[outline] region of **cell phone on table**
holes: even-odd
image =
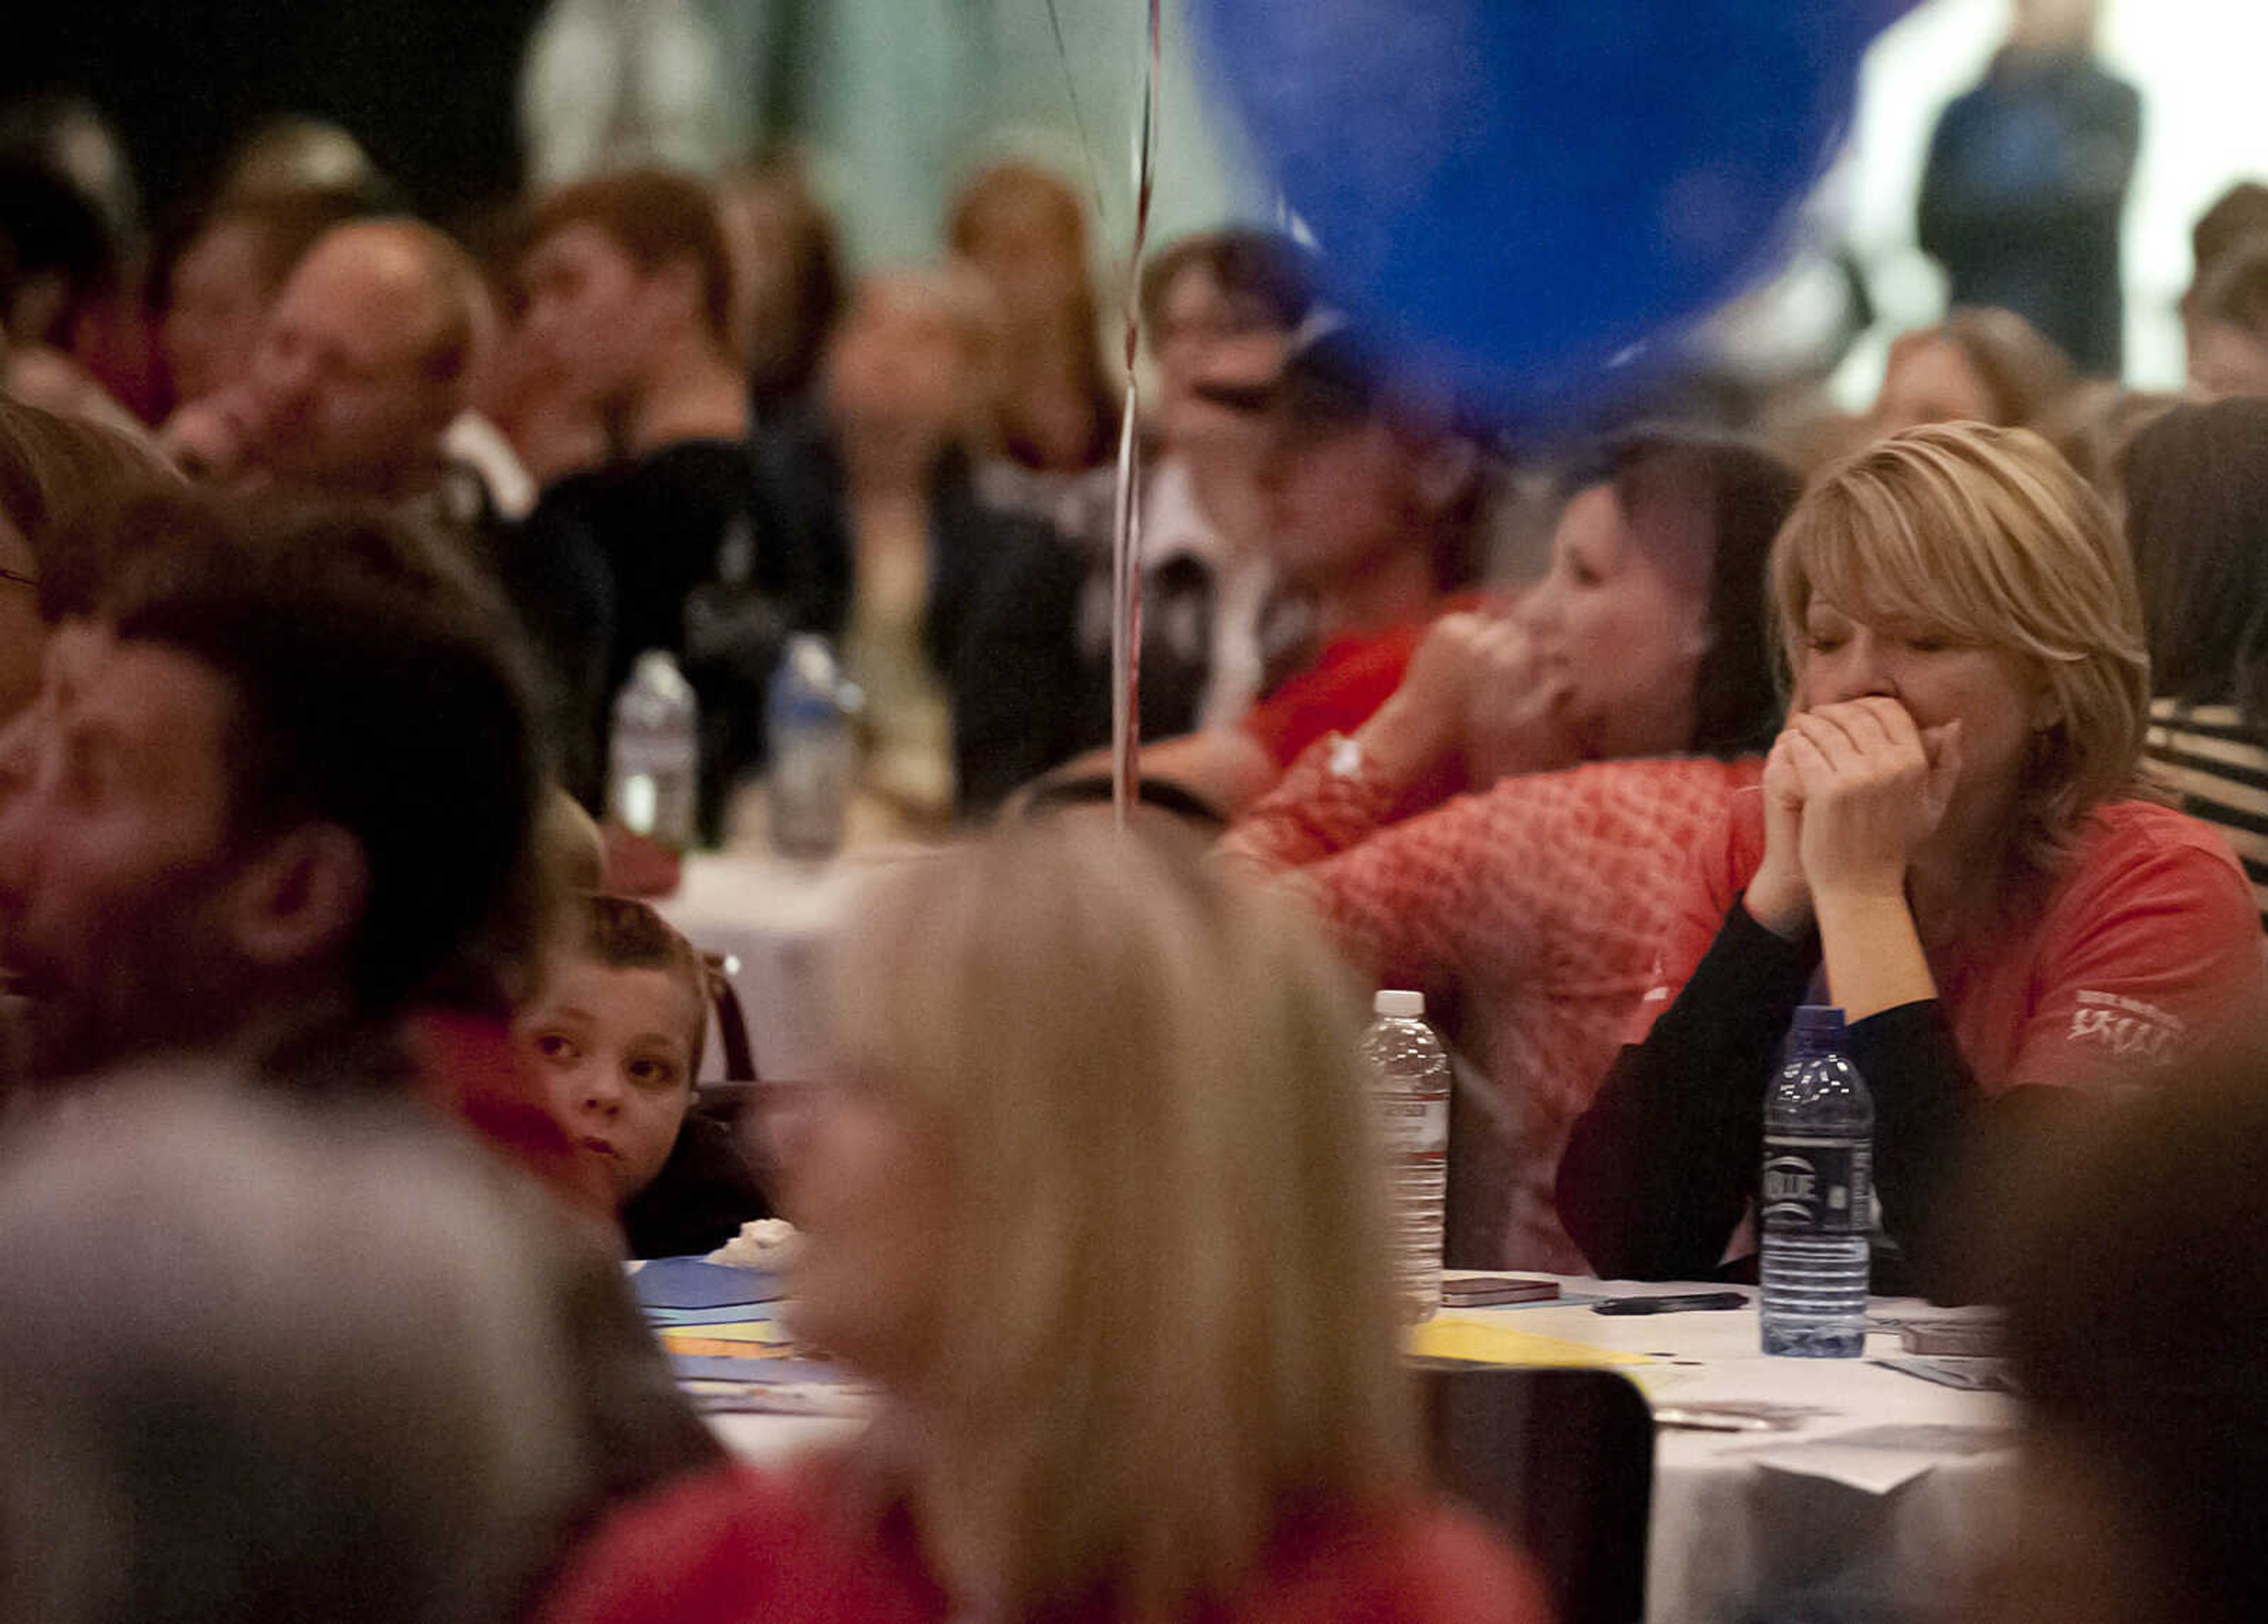
[[[1551,1279],[1516,1274],[1467,1270],[1445,1270],[1442,1275],[1442,1305],[1446,1308],[1472,1308],[1555,1300],[1561,1295],[1559,1282]]]

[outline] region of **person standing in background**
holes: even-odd
[[[1950,305],[2005,307],[2024,317],[2063,349],[2084,374],[2116,377],[2122,367],[2121,219],[2140,140],[2140,99],[2133,86],[2105,71],[2095,57],[2101,0],[2015,0],[2010,35],[1978,85],[1947,107],[1933,135],[1918,205],[1918,244],[1948,272]]]

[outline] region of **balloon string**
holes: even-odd
[[[1161,0],[1147,0],[1148,36],[1136,156],[1136,201],[1134,233],[1125,283],[1123,354],[1126,392],[1118,445],[1113,554],[1113,801],[1116,826],[1123,832],[1139,792],[1139,657],[1142,617],[1138,425],[1139,390],[1137,371],[1140,337],[1139,284],[1153,193],[1156,120],[1161,53]]]
[[[1094,149],[1078,92],[1076,76],[1071,64],[1057,0],[1046,0],[1054,41],[1064,72],[1066,92],[1087,170],[1087,177],[1093,192],[1098,227],[1107,227],[1108,213],[1103,189],[1096,166]]]

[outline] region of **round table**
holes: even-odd
[[[1690,1406],[1765,1403],[1812,1409],[1791,1431],[1726,1434],[1664,1427],[1657,1431],[1647,1584],[1647,1619],[1664,1624],[1750,1624],[1758,1620],[1910,1620],[1956,1605],[1973,1566],[2004,1531],[2011,1505],[2016,1406],[2004,1395],[1948,1388],[1870,1362],[1901,1352],[1895,1333],[1870,1334],[1867,1361],[1768,1358],[1759,1351],[1755,1309],[1602,1317],[1583,1299],[1720,1288],[1565,1280],[1564,1302],[1454,1312],[1447,1315],[1649,1360],[1621,1367],[1660,1412]],[[805,1416],[716,1415],[711,1424],[733,1452],[761,1462],[853,1435],[859,1422]],[[1881,1319],[1942,1319],[1946,1312],[1905,1299],[1875,1299],[1873,1312]]]

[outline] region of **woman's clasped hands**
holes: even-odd
[[[1792,938],[1810,925],[1822,900],[1829,897],[1902,898],[1913,856],[1938,831],[1950,805],[1961,767],[1960,721],[1923,730],[1895,698],[1874,695],[1794,713],[1768,756],[1763,787],[1766,809],[1765,855],[1748,893],[1748,909],[1761,925]]]

